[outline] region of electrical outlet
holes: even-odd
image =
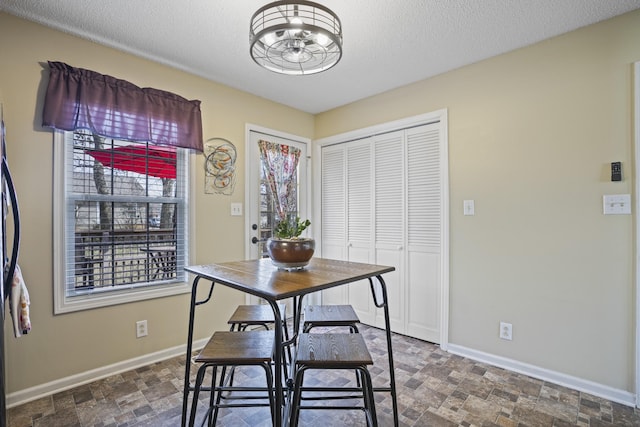
[[[500,329],[499,336],[501,339],[508,340],[512,340],[512,323],[500,322]]]
[[[136,321],[136,338],[139,338],[144,337],[148,335],[147,320]]]

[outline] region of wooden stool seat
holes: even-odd
[[[345,326],[349,327],[352,332],[357,333],[358,331],[357,324],[360,320],[351,305],[310,305],[305,307],[304,312],[304,317],[303,332],[308,332],[315,327],[328,327]]]
[[[372,365],[373,361],[363,338],[361,334],[331,333],[325,334],[301,334],[297,348],[296,359],[296,364],[303,365],[315,368],[317,367],[324,368],[328,366],[335,366],[336,369],[345,369],[363,365]]]
[[[268,331],[246,331],[242,333],[226,331],[216,331],[205,346],[194,360],[196,363],[215,363],[232,365],[253,365],[261,363],[267,363],[272,360],[274,341],[274,336],[272,332]]]
[[[244,331],[251,326],[258,326],[268,330],[274,323],[274,315],[272,307],[267,304],[256,304],[254,305],[239,305],[227,322],[230,326],[230,331]],[[289,333],[286,321],[286,303],[278,304],[281,316],[284,340],[289,342]],[[291,359],[291,349],[287,346],[286,352],[283,352],[283,361],[285,368],[284,372],[286,373],[286,367]],[[234,381],[231,378],[231,383]]]
[[[262,326],[267,330],[269,325],[274,323],[274,317],[273,310],[270,305],[264,304],[257,304],[253,305],[239,305],[229,319],[227,323],[231,325],[233,331],[235,326],[239,330],[246,329],[247,326]],[[285,322],[286,306],[285,304],[279,304],[280,311],[283,322]]]
[[[316,410],[325,409],[335,410],[344,409],[359,409],[365,412],[368,426],[377,426],[377,419],[374,402],[372,381],[367,366],[372,365],[373,361],[362,335],[358,333],[333,333],[317,334],[301,333],[299,339],[296,355],[293,396],[290,423],[290,427],[297,427],[300,409],[312,409]],[[304,375],[306,371],[314,369],[340,369],[357,370],[360,380],[357,388],[323,387],[303,387]],[[363,406],[302,406],[301,401],[305,399],[302,395],[306,392],[329,392],[334,394],[310,398],[314,400],[328,400],[345,399],[345,393],[359,392],[362,394],[347,397],[363,398]]]
[[[219,331],[215,332],[205,346],[193,361],[202,364],[199,368],[196,377],[189,426],[194,426],[199,394],[201,390],[207,368],[213,368],[210,391],[209,408],[202,425],[209,417],[209,425],[215,426],[219,408],[234,407],[269,406],[273,417],[275,409],[275,399],[271,366],[273,359],[275,339],[273,331]],[[225,374],[227,367],[233,369],[237,366],[260,366],[264,369],[266,378],[266,387],[235,387],[231,384],[225,385]],[[243,400],[254,399],[268,399],[268,404],[262,403],[221,404],[222,392],[232,393],[236,391],[251,392],[267,390],[266,395],[256,396],[241,396],[236,398]],[[222,368],[220,384],[216,385],[217,369]],[[226,395],[224,399],[230,399]]]

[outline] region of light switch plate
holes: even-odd
[[[630,194],[618,194],[614,195],[603,195],[603,213],[606,215],[627,214],[631,214],[631,199]]]
[[[242,203],[231,203],[231,216],[242,216]]]
[[[471,216],[475,215],[475,211],[474,200],[464,200],[463,203],[463,214],[466,216]]]

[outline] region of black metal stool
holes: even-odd
[[[210,390],[209,408],[200,426],[204,426],[208,418],[210,426],[215,426],[219,408],[240,407],[269,406],[273,420],[275,408],[275,400],[271,364],[273,360],[274,342],[274,331],[242,331],[238,332],[224,331],[216,331],[193,362],[202,364],[198,370],[194,387],[189,426],[193,426],[195,421],[199,394],[201,390]],[[260,366],[264,369],[266,378],[266,387],[235,387],[224,382],[226,368],[237,366]],[[223,398],[230,399],[246,400],[268,399],[268,403],[221,403],[222,395],[225,391],[229,393]],[[202,386],[206,371],[209,367],[213,368],[210,388]],[[231,396],[232,392],[256,392],[267,390],[265,395],[245,395]],[[216,386],[216,380],[218,367],[222,368],[220,384]]]
[[[344,326],[348,327],[352,333],[357,333],[358,329],[357,324],[360,320],[351,305],[310,305],[305,307],[304,312],[303,332],[308,333],[312,328],[319,327],[331,327]]]
[[[358,409],[365,411],[368,427],[377,426],[377,420],[372,382],[367,366],[374,364],[362,335],[358,333],[324,334],[312,334],[304,333],[300,335],[296,354],[294,384],[290,422],[291,427],[297,427],[301,409],[327,410]],[[329,369],[338,370],[336,369],[356,370],[359,374],[361,386],[353,388],[325,387],[303,387],[304,373],[309,370],[325,370]],[[337,406],[333,405],[301,406],[302,400],[333,400],[354,399],[360,397],[363,401],[363,406]],[[303,396],[303,392],[326,392],[328,395],[307,398]]]

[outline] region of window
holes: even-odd
[[[55,132],[56,143],[55,222],[55,313],[61,313],[175,294],[188,291],[184,266],[188,259],[188,153],[186,149],[106,138],[85,130]]]
[[[49,61],[49,77],[43,109],[42,125],[54,129],[55,156],[54,209],[54,294],[55,314],[174,294],[188,291],[183,267],[188,257],[188,173],[186,149],[203,152],[200,100],[188,100],[176,94],[153,88],[141,88],[130,82],[90,70],[73,67],[65,63]]]

